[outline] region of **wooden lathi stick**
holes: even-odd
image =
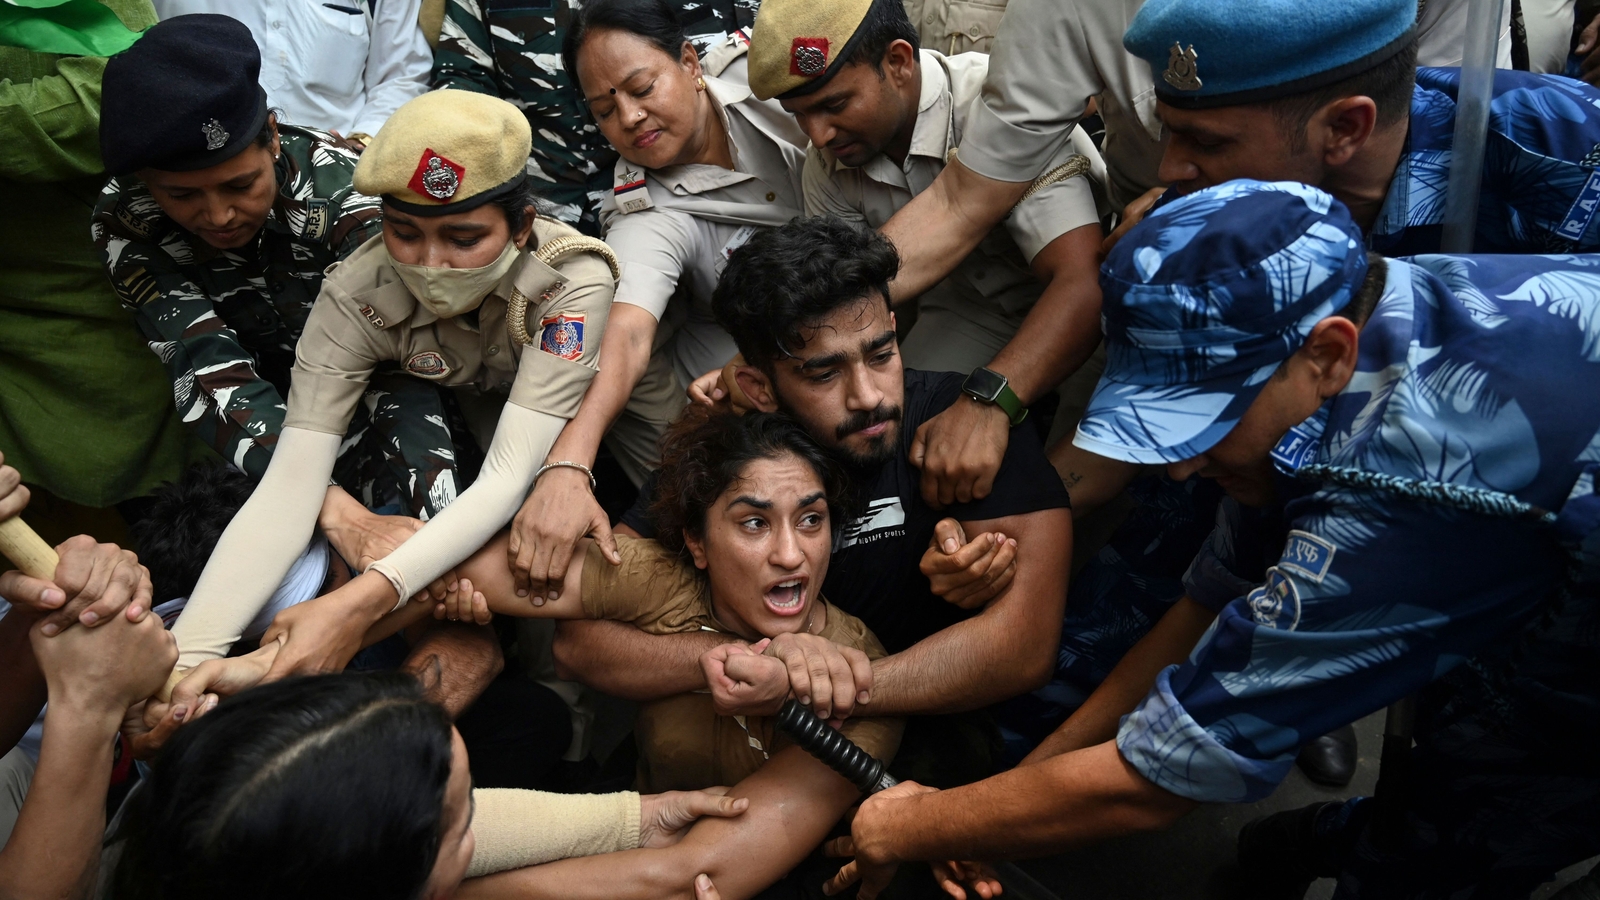
[[[0,555],[4,555],[20,570],[30,576],[46,580],[52,579],[60,559],[55,551],[20,516],[0,521]]]

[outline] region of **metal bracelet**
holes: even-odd
[[[561,460],[548,463],[539,468],[534,477],[535,484],[543,474],[552,469],[562,467],[574,468],[583,472],[588,476],[591,482],[591,490],[597,489],[597,481],[592,471],[589,467],[577,462]]]

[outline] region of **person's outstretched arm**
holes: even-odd
[[[730,789],[729,797],[749,799],[749,808],[737,819],[702,819],[679,844],[663,849],[631,851],[569,860],[507,872],[465,883],[456,896],[462,900],[559,898],[563,900],[693,900],[697,876],[708,875],[726,899],[751,897],[783,876],[823,840],[829,829],[860,795],[852,785],[800,749],[792,747],[775,754],[762,768]]]
[[[988,178],[963,166],[958,158],[951,161],[928,189],[915,197],[879,230],[894,243],[901,257],[900,273],[890,286],[891,296],[896,304],[925,292],[943,279],[976,248],[986,234],[1018,203],[1032,182],[1006,182]]]
[[[177,658],[176,644],[158,617],[146,613],[137,623],[119,615],[97,628],[73,627],[47,638],[37,626],[30,633],[31,648],[47,683],[50,708],[46,721],[38,766],[14,831],[0,855],[0,898],[61,898],[78,896],[93,886],[105,824],[105,798],[112,767],[116,735],[128,708],[159,688]]]
[[[1151,630],[1124,655],[1106,678],[1077,710],[1023,760],[1024,765],[1038,763],[1069,752],[1094,746],[1115,739],[1121,717],[1132,712],[1150,691],[1161,670],[1184,660],[1217,616],[1214,612],[1185,596],[1166,612]]]
[[[637,702],[646,702],[690,691],[704,689],[706,682],[700,663],[701,655],[728,641],[728,636],[709,632],[660,635],[649,634],[629,624],[603,620],[563,621],[557,628],[553,649],[558,677],[574,680],[608,694]]]
[[[903,651],[875,662],[870,711],[873,716],[946,713],[975,709],[1029,691],[1047,682],[1052,671],[1067,590],[1072,528],[1070,511],[1061,507],[985,522],[962,522],[967,533],[999,532],[1018,540],[1017,569],[1011,586],[977,615],[941,630]]]

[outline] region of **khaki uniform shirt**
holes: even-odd
[[[1006,0],[904,0],[903,5],[913,26],[917,29],[922,46],[951,56],[965,52],[991,52],[992,44],[1006,7]]]
[[[959,151],[962,163],[983,176],[1009,182],[1031,181],[1041,175],[1092,97],[1097,100],[1106,128],[1104,155],[1110,171],[1111,199],[1118,209],[1158,183],[1162,129],[1156,114],[1156,100],[1150,65],[1124,50],[1121,39],[1144,0],[1095,0],[1086,3],[1057,0],[1010,0],[994,43],[989,75],[980,100],[975,104]]]
[[[381,237],[374,238],[337,266],[331,268],[298,345],[285,426],[342,435],[375,367],[391,362],[410,375],[453,387],[500,395],[529,410],[571,419],[596,372],[600,340],[612,298],[613,279],[608,264],[595,253],[580,253],[552,268],[534,257],[535,244],[578,232],[550,219],[535,221],[534,238],[522,257],[473,315],[440,319],[416,301],[394,271]],[[524,346],[510,339],[506,321],[507,302],[515,293],[527,298],[526,329],[538,346]]]
[[[959,144],[974,100],[979,96],[990,63],[987,54],[966,53],[948,58],[932,50],[921,50],[921,97],[909,153],[901,165],[881,153],[859,167],[844,166],[826,148],[810,148],[802,177],[807,215],[835,215],[879,228],[933,182],[945,166],[948,153]],[[1033,257],[1054,239],[1078,227],[1098,223],[1101,214],[1091,172],[1049,185],[1022,201],[947,278],[920,298],[921,305],[955,310],[996,330],[1013,330],[1040,296],[1043,286],[1028,268]],[[1084,156],[1104,181],[1104,164],[1086,133],[1074,128],[1073,139],[1062,144],[1046,165],[1047,171],[1068,162],[1075,154]]]
[[[767,758],[790,744],[768,717],[733,717],[717,715],[709,692],[680,694],[643,705],[634,726],[640,754],[638,790],[649,793],[735,784],[758,770]],[[613,567],[593,544],[588,550],[582,578],[582,604],[589,617],[628,622],[652,635],[706,631],[733,634],[715,618],[706,581],[697,570],[653,541],[617,536],[622,565]],[[901,718],[848,718],[841,732],[879,760],[891,761],[898,748],[903,726]],[[820,637],[863,651],[871,660],[887,655],[880,642],[859,619],[830,604]]]
[[[659,348],[671,338],[674,369],[684,385],[710,369],[722,366],[738,352],[731,338],[715,322],[709,301],[729,255],[759,228],[781,225],[802,213],[800,174],[808,141],[791,116],[775,101],[757,101],[747,85],[747,64],[742,52],[713,76],[720,47],[707,52],[706,88],[729,136],[734,170],[699,163],[644,171],[620,159],[615,168],[617,190],[601,204],[601,220],[606,239],[621,260],[622,272],[616,295],[618,301],[639,305],[664,322],[656,340]],[[619,190],[643,179],[650,207],[629,212],[630,200],[640,193]],[[668,313],[668,302],[680,289],[688,299],[687,308]]]

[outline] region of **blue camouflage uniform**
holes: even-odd
[[[1408,0],[1354,0],[1338,4],[1306,4],[1297,0],[1252,0],[1221,4],[1208,0],[1148,0],[1130,26],[1124,42],[1130,52],[1149,60],[1158,97],[1172,106],[1197,109],[1268,100],[1276,85],[1288,93],[1313,87],[1303,82],[1325,68],[1349,72],[1359,60],[1373,61],[1405,43],[1412,33],[1416,5]],[[1219,511],[1214,485],[1178,484],[1154,474],[1142,476],[1128,490],[1136,506],[1110,540],[1072,581],[1054,678],[1044,689],[1008,702],[1005,721],[1009,757],[1017,761],[1083,702],[1120,659],[1193,584],[1185,581],[1185,569]],[[1502,70],[1496,71],[1475,249],[1481,253],[1560,253],[1600,251],[1600,221],[1593,215],[1600,193],[1600,89],[1568,78]],[[1369,249],[1391,256],[1438,252],[1454,126],[1459,69],[1418,68],[1408,140],[1379,216],[1366,239]],[[1192,65],[1193,81],[1181,77],[1185,63]]]
[[[1425,688],[1417,730],[1418,778],[1404,791],[1410,845],[1379,854],[1364,837],[1346,862],[1343,896],[1443,896],[1475,884],[1478,896],[1521,896],[1560,868],[1600,851],[1600,714],[1600,600],[1595,583],[1600,543],[1600,256],[1434,256],[1388,261],[1382,295],[1362,328],[1356,372],[1346,387],[1285,437],[1273,454],[1279,498],[1271,510],[1241,510],[1232,503],[1188,577],[1192,597],[1220,608],[1218,620],[1183,665],[1169,667],[1118,733],[1118,750],[1141,775],[1170,792],[1200,801],[1250,802],[1268,796],[1286,775],[1302,743]],[[1359,232],[1337,200],[1304,185],[1234,182],[1188,196],[1155,212],[1116,247],[1103,270],[1108,367],[1075,440],[1086,449],[1131,462],[1171,462],[1203,454],[1229,433],[1281,362],[1296,351],[1317,322],[1345,307],[1366,274]],[[1281,535],[1260,578],[1249,580],[1248,546],[1265,547],[1262,535]]]
[[[1495,74],[1474,247],[1475,253],[1560,253],[1600,251],[1600,120],[1600,90],[1585,83],[1560,76],[1497,69]],[[1423,68],[1417,70],[1408,138],[1382,209],[1368,236],[1368,247],[1389,257],[1438,252],[1455,127],[1460,68]]]

